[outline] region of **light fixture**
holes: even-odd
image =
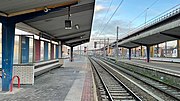
[[[76,24],[75,27],[75,29],[80,29],[79,24]]]
[[[65,29],[72,29],[72,21],[69,19],[71,15],[70,12],[70,5],[68,8],[68,20],[65,20]]]
[[[46,8],[48,7],[44,7],[44,12],[47,12],[45,13],[49,12],[50,9]]]

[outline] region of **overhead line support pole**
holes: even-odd
[[[117,37],[116,42],[116,63],[118,60],[118,33],[119,27],[117,25],[117,35],[116,39]]]

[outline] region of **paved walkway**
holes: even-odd
[[[62,66],[65,68],[61,68],[55,69],[38,77],[35,79],[35,83],[33,86],[29,85],[22,85],[22,89],[18,92],[14,94],[4,94],[0,93],[0,101],[94,101],[93,98],[94,98],[93,95],[92,75],[90,67],[90,64],[85,57],[75,57],[74,60],[74,62],[69,62],[69,60],[66,60],[64,65]]]

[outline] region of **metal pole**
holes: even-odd
[[[99,55],[101,55],[101,38],[99,43],[99,47],[100,51],[99,49]]]
[[[107,52],[107,56],[108,56],[110,52],[109,45],[109,37],[108,39],[108,43],[107,47],[108,45]]]
[[[117,25],[117,35],[116,39],[117,37],[116,42],[116,61],[118,61],[118,33],[119,27]]]
[[[106,40],[104,38],[104,44],[103,53],[104,58],[105,56],[105,44]]]
[[[147,17],[147,12],[149,8],[147,8],[145,14],[145,25],[146,27]]]

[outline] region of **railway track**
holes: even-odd
[[[117,67],[115,68],[137,79],[138,80],[139,80],[152,87],[162,92],[167,95],[173,99],[178,100],[176,101],[180,101],[180,89],[171,85],[165,83],[160,81],[147,76],[145,76],[137,72],[130,70],[129,70],[126,68],[119,65],[115,64],[114,63],[103,60],[104,62],[113,67]]]
[[[97,75],[96,78],[100,79],[96,81],[99,81],[97,82],[99,87],[100,91],[101,100],[104,101],[124,101],[122,100],[127,101],[143,101],[134,93],[124,84],[114,75],[108,70],[105,68],[99,63],[94,59],[90,58],[90,61],[95,72],[96,72],[95,74]]]

